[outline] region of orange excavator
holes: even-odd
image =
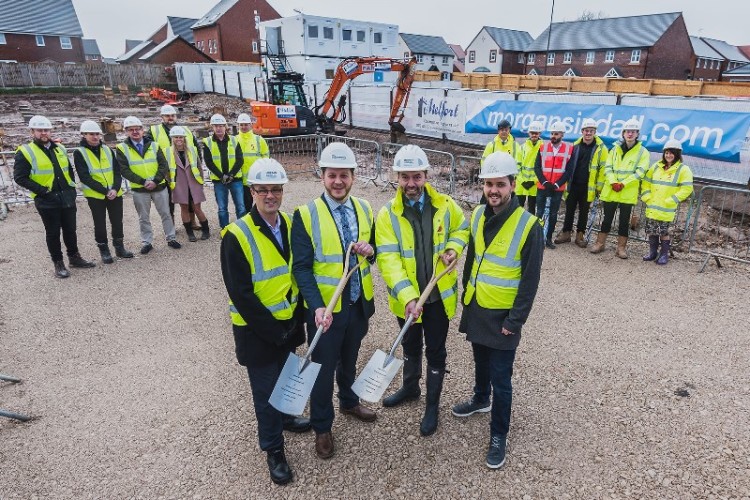
[[[401,123],[413,81],[416,64],[416,58],[407,61],[381,57],[362,57],[344,59],[337,68],[330,86],[323,97],[323,102],[311,109],[307,108],[307,102],[302,85],[303,75],[296,73],[279,73],[267,81],[272,102],[251,102],[252,113],[255,118],[254,132],[264,136],[282,136],[306,134],[318,131],[325,133],[335,133],[335,124],[344,122],[346,118],[346,93],[342,93],[346,84],[364,73],[373,73],[381,71],[399,71],[388,123],[393,134],[402,134],[406,131]]]

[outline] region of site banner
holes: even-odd
[[[504,101],[468,98],[466,102],[466,112],[465,133],[496,134],[498,122],[506,118],[512,125],[512,132],[518,137],[524,136],[531,121],[540,121],[546,129],[551,122],[562,121],[568,129],[564,140],[571,141],[580,136],[580,126],[583,119],[592,118],[597,121],[599,135],[610,145],[621,137],[622,126],[628,119],[636,119],[641,125],[641,140],[652,153],[660,151],[667,140],[676,139],[683,143],[683,154],[693,156],[733,163],[740,163],[740,151],[750,128],[750,114],[737,112],[711,111],[665,108],[648,108],[631,106],[593,105],[522,101]],[[545,133],[543,137],[548,138],[549,134]]]
[[[463,133],[466,121],[466,98],[460,98],[444,97],[442,90],[438,92],[422,93],[412,96],[406,111],[409,118],[413,124],[415,132],[424,131],[443,133]]]

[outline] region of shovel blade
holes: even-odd
[[[352,386],[352,390],[363,400],[373,403],[378,402],[383,396],[386,390],[398,373],[403,363],[401,359],[393,358],[386,366],[385,362],[388,355],[381,350],[377,350],[362,371]]]
[[[269,400],[270,404],[279,411],[286,414],[298,416],[302,415],[322,365],[310,361],[301,371],[302,359],[292,352],[286,361]]]

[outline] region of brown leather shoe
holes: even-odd
[[[344,414],[350,415],[364,422],[374,422],[377,418],[377,414],[372,410],[361,404],[359,404],[353,408],[347,409],[340,407],[340,412]]]
[[[322,459],[328,459],[332,457],[335,452],[333,439],[331,431],[326,433],[316,434],[315,443],[315,450],[318,457]]]

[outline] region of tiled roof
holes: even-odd
[[[95,55],[100,56],[101,54],[98,45],[97,41],[94,39],[82,39],[84,52],[85,55]]]
[[[461,59],[461,60],[465,59],[466,55],[465,51],[464,50],[460,45],[456,44],[448,44],[451,49],[455,55],[457,59]]]
[[[533,37],[527,32],[495,27],[484,26],[484,28],[497,44],[505,51],[511,51],[524,52],[529,45],[534,41]]]
[[[150,39],[142,42],[116,59],[119,62],[126,62],[132,58],[136,55],[144,50],[148,47],[154,43]]]
[[[453,52],[443,38],[439,36],[433,36],[412,34],[400,33],[401,38],[412,53],[417,54],[421,54],[447,56],[455,57]]]
[[[705,37],[701,37],[702,40],[727,60],[735,62],[750,62],[750,60],[740,51],[738,47],[731,45],[724,41]]]
[[[139,45],[143,43],[143,41],[141,40],[134,40],[126,39],[125,42],[126,47],[125,51],[126,53],[128,52]]]
[[[190,43],[194,43],[193,33],[191,27],[198,21],[197,19],[168,16],[167,18],[169,26],[171,27],[172,34],[182,37]]]
[[[727,71],[723,72],[723,75],[732,76],[750,76],[750,63],[737,67]]]
[[[654,45],[674,22],[680,17],[682,13],[664,13],[658,14],[626,17],[554,23],[550,26],[526,48],[526,52],[543,52],[547,50],[548,35],[551,31],[549,46],[550,51],[571,50],[589,50],[640,47],[650,47]]]
[[[723,59],[723,56],[714,50],[699,37],[694,36],[690,36],[690,39],[694,53],[697,57],[707,59]]]
[[[0,0],[0,32],[78,37],[84,37],[72,0],[36,0],[32,1],[12,0]]]
[[[221,0],[199,20],[191,26],[194,29],[211,26],[240,0]]]

